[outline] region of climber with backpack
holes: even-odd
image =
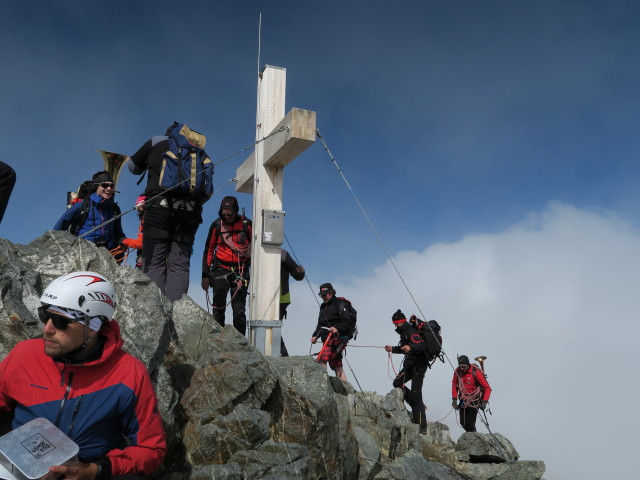
[[[323,342],[323,346],[317,358],[318,362],[326,368],[327,364],[335,371],[337,377],[343,381],[347,381],[342,362],[344,351],[350,339],[355,338],[357,331],[356,325],[357,319],[357,312],[349,300],[342,297],[336,297],[336,292],[331,283],[325,283],[320,286],[319,296],[324,300],[321,305],[317,324],[311,338],[311,343],[315,344],[319,337]]]
[[[476,365],[470,365],[469,358],[465,355],[459,355],[458,361],[459,366],[454,371],[452,383],[452,407],[459,412],[460,424],[466,432],[476,432],[476,426],[477,413],[478,408],[485,410],[491,393],[491,389],[481,368]]]
[[[427,347],[425,353],[428,360],[429,369],[438,358],[444,363],[444,355],[442,351],[442,343],[441,328],[436,320],[423,321],[412,314],[409,321],[414,328],[419,332]]]
[[[424,378],[429,365],[427,353],[428,346],[418,331],[406,318],[404,313],[399,309],[392,316],[392,321],[396,328],[396,332],[400,335],[400,340],[397,346],[386,345],[385,349],[388,353],[401,354],[405,356],[400,370],[393,382],[393,388],[402,388],[404,401],[410,405],[411,409],[412,422],[419,425],[420,433],[427,434],[426,408],[423,402],[422,389]],[[405,385],[411,381],[411,389]]]
[[[212,305],[214,319],[224,327],[227,302],[227,293],[231,293],[231,304],[233,315],[233,325],[242,335],[246,335],[246,300],[250,278],[249,273],[251,254],[252,222],[243,213],[239,216],[239,205],[235,196],[227,196],[222,199],[219,211],[219,218],[212,223],[208,233],[203,254],[201,287],[208,292],[209,287],[213,288],[213,298]]]
[[[92,178],[92,187],[90,192],[82,201],[74,203],[60,218],[54,226],[53,230],[66,230],[76,236],[84,238],[111,251],[118,246],[125,237],[119,216],[121,212],[119,206],[114,202],[115,186],[113,179],[107,171],[101,171],[94,174]],[[108,222],[115,217],[119,217],[112,221]]]
[[[130,157],[129,169],[134,175],[148,174],[145,194],[147,198],[143,226],[143,270],[156,284],[169,300],[174,301],[180,299],[188,291],[190,259],[197,230],[202,221],[202,205],[213,195],[213,165],[205,150],[206,137],[181,123],[174,122],[162,136],[156,136],[145,142],[139,150]]]

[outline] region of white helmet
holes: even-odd
[[[43,304],[61,307],[79,311],[90,317],[104,317],[106,321],[111,321],[116,305],[116,294],[113,285],[103,276],[95,272],[83,271],[73,272],[59,277],[50,283],[41,296],[40,300]]]

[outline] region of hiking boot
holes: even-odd
[[[420,434],[427,434],[427,427],[423,427],[421,428],[420,429]]]

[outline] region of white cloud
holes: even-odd
[[[631,459],[633,425],[624,426],[634,421],[633,402],[639,389],[633,367],[635,346],[639,331],[635,318],[640,301],[633,291],[640,281],[640,233],[623,220],[608,212],[585,211],[563,204],[553,204],[499,234],[470,234],[456,243],[431,245],[423,251],[399,252],[393,260],[427,318],[437,318],[443,329],[444,349],[453,363],[457,354],[487,355],[486,369],[494,391],[491,404],[490,428],[510,438],[524,459],[544,460],[548,466],[545,478],[632,478],[630,461],[625,465],[620,459]],[[407,314],[419,313],[389,262],[376,269],[373,276],[358,278],[349,285],[334,284],[339,296],[347,296],[358,310],[359,337],[349,349],[347,357],[363,389],[389,392],[393,370],[383,349],[376,348],[399,341],[389,317],[399,307]],[[317,318],[316,285],[312,294],[306,282],[292,282],[292,303],[283,331],[290,354],[308,355],[309,340]],[[441,420],[450,410],[451,365],[438,363],[427,375],[423,391],[430,421]],[[451,413],[444,421],[456,439],[462,431]],[[348,379],[357,388],[352,371],[346,366]],[[401,358],[395,354],[394,365],[398,371]],[[479,431],[487,431],[478,421]]]
[[[545,460],[548,470],[544,478],[605,478],[615,469],[626,469],[620,458],[631,458],[630,444],[625,438],[624,420],[634,418],[632,401],[639,389],[633,367],[639,330],[635,318],[640,302],[633,291],[640,281],[640,233],[611,213],[579,210],[563,204],[554,204],[499,234],[471,234],[456,243],[432,245],[421,252],[401,252],[394,257],[395,263],[427,318],[436,318],[443,328],[444,348],[453,363],[457,354],[487,355],[486,369],[493,388],[491,429],[510,438],[524,459]],[[397,307],[409,314],[418,312],[389,262],[377,269],[372,277],[359,278],[350,285],[334,285],[340,295],[351,299],[358,310],[360,335],[354,345],[394,345],[398,339],[389,319]],[[293,303],[283,331],[290,352],[307,355],[310,335],[317,317],[317,305],[305,284],[293,284]],[[348,359],[363,389],[387,393],[391,383],[386,353],[380,348],[349,348]],[[450,411],[451,366],[438,363],[427,375],[424,390],[430,420],[439,420]],[[446,420],[455,439],[462,432],[451,415]],[[397,370],[401,359],[396,355],[394,361]],[[347,367],[347,373],[354,386],[353,375]]]

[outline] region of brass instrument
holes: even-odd
[[[476,358],[475,356],[475,361],[479,362],[482,372],[485,373],[484,362],[488,358],[485,356],[477,356]]]
[[[126,162],[130,158],[126,155],[107,151],[99,150],[98,151],[101,155],[103,159],[104,165],[105,170],[110,174],[113,179],[114,184],[118,185],[117,184],[120,172],[122,168]]]

